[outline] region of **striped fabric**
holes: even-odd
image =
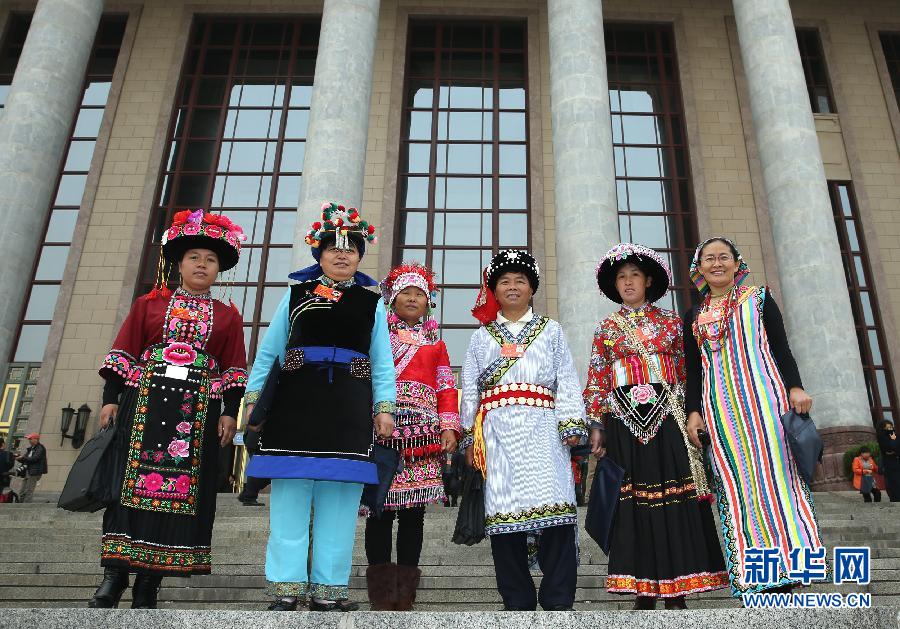
[[[632,354],[619,359],[611,364],[612,380],[613,388],[637,384],[654,383],[658,381],[651,366],[645,362],[639,354]],[[681,380],[676,368],[674,356],[669,354],[650,353],[650,359],[654,363],[660,374],[667,383],[675,384]]]
[[[801,547],[822,547],[809,489],[799,475],[790,453],[780,419],[788,407],[788,396],[771,350],[762,319],[762,308],[765,292],[764,287],[747,287],[740,304],[724,323],[729,327],[720,344],[704,340],[698,333],[703,371],[703,410],[711,437],[717,485],[718,504],[724,532],[726,559],[732,590],[735,596],[797,581],[788,577],[790,549]],[[748,585],[744,580],[744,550],[754,548],[782,548],[782,564],[778,584]]]

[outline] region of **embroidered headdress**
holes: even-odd
[[[698,245],[693,256],[689,272],[690,278],[697,288],[701,295],[705,296],[709,290],[708,284],[700,271],[700,256],[702,251],[705,246],[714,241],[721,241],[728,245],[730,249],[737,253],[737,259],[738,267],[734,279],[735,286],[740,286],[749,278],[749,268],[736,246],[730,239],[720,236],[715,236],[705,240]]]
[[[375,227],[362,219],[358,210],[331,202],[325,202],[322,206],[321,220],[313,223],[306,234],[305,241],[311,248],[311,252],[317,263],[289,274],[289,278],[299,281],[308,281],[319,277],[324,273],[319,263],[324,245],[333,241],[337,249],[349,250],[352,242],[362,259],[364,255],[366,243],[376,244]],[[362,286],[376,286],[378,281],[361,272],[357,271],[354,276],[356,283]]]
[[[524,251],[514,250],[501,250],[491,261],[482,273],[482,285],[475,306],[472,310],[472,315],[484,325],[495,319],[500,307],[493,292],[500,276],[507,272],[521,272],[527,276],[533,292],[537,293],[540,277],[540,269],[538,263],[532,255]]]
[[[629,243],[619,243],[607,252],[600,261],[596,269],[596,277],[599,288],[609,299],[617,303],[624,302],[616,287],[616,275],[620,267],[627,263],[632,263],[648,276],[652,278],[651,285],[647,288],[646,295],[647,302],[654,302],[665,294],[672,281],[671,272],[668,265],[659,253],[652,249],[640,245]]]
[[[193,211],[189,210],[180,211],[174,215],[172,224],[162,237],[162,253],[166,260],[172,263],[180,262],[187,250],[195,248],[209,249],[215,252],[219,259],[220,272],[224,272],[234,267],[238,262],[241,244],[246,238],[241,227],[231,221],[227,216],[206,213],[201,209]]]
[[[430,269],[416,262],[405,262],[390,271],[388,275],[380,284],[381,292],[385,303],[390,310],[387,318],[392,329],[402,322],[393,310],[394,302],[398,295],[405,289],[412,286],[420,289],[427,296],[428,304],[423,329],[431,340],[436,340],[437,323],[433,316],[433,303],[437,296],[437,290],[434,279],[436,275]]]

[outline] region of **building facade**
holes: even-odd
[[[621,238],[663,250],[672,264],[676,284],[665,305],[682,311],[691,304],[688,262],[699,239],[720,233],[736,240],[751,268],[753,282],[771,285],[785,314],[790,339],[829,451],[819,487],[841,486],[840,458],[847,446],[870,437],[874,421],[897,414],[900,305],[900,115],[900,14],[889,0],[676,0],[448,0],[215,0],[205,1],[13,0],[0,6],[0,234],[5,311],[0,317],[0,433],[42,432],[51,466],[42,488],[59,489],[77,452],[60,437],[60,408],[87,405],[98,415],[101,384],[96,370],[129,306],[155,280],[161,230],[176,210],[200,207],[228,213],[249,235],[240,265],[215,290],[243,312],[248,353],[251,358],[292,270],[309,258],[302,236],[325,198],[359,206],[380,231],[379,243],[363,259],[362,270],[381,277],[398,261],[417,259],[436,269],[442,290],[438,310],[454,365],[459,365],[475,322],[470,313],[483,265],[499,247],[529,247],[544,269],[535,307],[560,319],[584,371],[593,327],[608,311],[592,276],[600,255]]]

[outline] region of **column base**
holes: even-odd
[[[870,425],[854,425],[823,428],[819,429],[819,433],[824,443],[824,449],[822,465],[818,466],[812,486],[812,491],[844,491],[853,489],[851,479],[845,476],[843,468],[843,455],[850,447],[875,440],[876,434],[874,428]]]

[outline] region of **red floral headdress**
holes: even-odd
[[[390,311],[388,315],[389,323],[393,329],[400,325],[400,320],[394,312],[392,308],[394,301],[401,291],[410,286],[417,287],[427,295],[429,304],[424,324],[424,331],[435,339],[438,325],[433,316],[433,303],[437,296],[437,288],[435,284],[435,273],[423,265],[417,262],[405,262],[390,271],[388,275],[380,284],[381,292],[384,300]]]
[[[331,202],[325,202],[322,206],[322,220],[313,223],[305,238],[306,243],[314,248],[318,248],[323,237],[329,232],[336,233],[336,247],[344,249],[348,248],[347,238],[348,234],[355,233],[374,245],[378,241],[375,232],[375,227],[362,219],[357,208],[350,208]]]

